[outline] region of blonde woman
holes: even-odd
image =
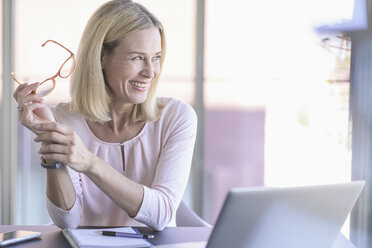
[[[188,179],[195,139],[197,122],[195,113],[189,105],[171,98],[156,98],[155,93],[165,53],[164,31],[160,22],[147,10],[141,5],[128,0],[114,0],[105,4],[96,11],[88,22],[82,37],[77,56],[76,68],[71,79],[71,102],[59,104],[50,108],[42,103],[42,98],[33,93],[38,88],[39,83],[20,85],[13,94],[19,105],[21,123],[36,133],[35,141],[41,143],[40,151],[42,166],[47,168],[47,208],[50,216],[54,223],[61,228],[83,226],[116,226],[145,224],[157,230],[161,230],[167,226],[175,226],[176,210],[182,198]]]

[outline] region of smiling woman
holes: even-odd
[[[175,225],[176,210],[182,198],[188,180],[196,134],[196,114],[188,104],[172,98],[156,97],[156,90],[165,52],[165,43],[163,26],[156,17],[140,4],[127,0],[114,0],[106,3],[97,10],[90,19],[84,31],[76,57],[76,69],[71,78],[71,102],[51,107],[44,103],[42,98],[33,93],[40,83],[22,84],[14,91],[14,97],[19,106],[21,123],[36,134],[34,141],[40,143],[41,166],[47,169],[46,201],[49,214],[54,223],[61,228],[83,226],[101,226],[148,225],[158,230]]]
[[[14,42],[9,42],[15,51],[12,56],[6,58],[6,66],[11,65],[10,61],[14,61],[14,68],[7,73],[14,71],[19,81],[23,83],[30,83],[47,78],[54,74],[64,61],[68,55],[65,50],[53,45],[40,46],[45,40],[52,39],[58,41],[76,54],[78,50],[79,41],[89,18],[94,11],[108,0],[76,0],[54,1],[36,0],[32,1],[22,0],[3,0],[0,8],[10,2],[13,10],[6,10],[2,19],[10,31],[14,33]],[[46,183],[45,171],[40,166],[40,156],[37,152],[40,144],[33,142],[34,134],[26,128],[17,123],[17,113],[16,102],[11,97],[15,88],[19,85],[13,82],[10,76],[4,78],[0,89],[7,89],[7,97],[2,99],[1,106],[8,111],[2,114],[7,116],[1,120],[10,123],[2,126],[1,139],[3,143],[1,156],[4,162],[0,166],[4,173],[2,183],[10,186],[1,188],[2,203],[3,224],[41,224],[50,223],[50,218],[45,208],[46,196],[44,192]],[[192,104],[193,92],[193,71],[194,65],[193,56],[194,26],[193,22],[195,5],[193,1],[173,0],[160,0],[155,2],[150,0],[137,0],[150,9],[160,18],[166,27],[169,43],[166,63],[161,72],[162,76],[157,95],[177,97]],[[61,102],[71,102],[70,91],[70,77],[66,79],[60,78],[56,79],[56,86],[52,93],[42,99],[44,103],[53,106]],[[176,8],[183,8],[182,13],[174,14]],[[4,44],[12,36],[3,33],[7,40],[2,40]],[[162,54],[156,54],[163,59],[165,50],[161,49]],[[8,21],[7,17],[12,17],[14,25]],[[12,171],[6,169],[3,164],[8,164]],[[141,132],[147,132],[146,124]],[[13,50],[7,48],[7,53]],[[9,193],[8,189],[14,192]]]

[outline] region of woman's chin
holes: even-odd
[[[147,91],[146,94],[141,94],[140,96],[136,96],[131,99],[133,101],[130,101],[134,104],[139,104],[144,103],[147,99]]]

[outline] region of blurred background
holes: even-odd
[[[231,187],[245,187],[260,186],[281,187],[346,182],[351,180],[351,154],[350,87],[351,35],[338,26],[353,19],[356,0],[319,0],[307,1],[285,0],[254,1],[232,0],[228,1],[216,0],[138,0],[163,22],[167,40],[167,54],[160,82],[158,96],[177,97],[194,106],[199,118],[199,130],[192,173],[184,200],[209,223],[214,224],[227,193]],[[50,45],[43,48],[41,44],[49,39],[56,40],[76,53],[83,29],[92,13],[106,0],[15,0],[11,1],[3,0],[12,13],[8,18],[8,11],[2,10],[2,48],[9,44],[13,52],[3,51],[0,55],[21,82],[40,81],[54,74],[69,54],[58,46]],[[18,124],[14,101],[3,93],[3,89],[12,92],[16,86],[4,72],[7,65],[1,65],[0,104],[9,108],[2,108],[1,150],[4,156],[10,154],[9,163],[3,161],[2,192],[2,223],[25,224],[44,224],[50,222],[45,206],[45,171],[41,169],[32,133]],[[55,91],[45,99],[51,105],[69,101],[69,81],[58,78]],[[344,235],[349,236],[349,225],[347,221],[343,229]],[[5,181],[10,180],[3,171],[14,177],[10,187]],[[6,188],[15,193],[6,198]],[[5,209],[9,210],[9,217],[4,216]],[[12,119],[10,123],[3,119],[7,116]],[[365,15],[365,8],[358,14]],[[8,132],[6,127],[11,127],[13,131]]]

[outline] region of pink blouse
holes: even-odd
[[[147,122],[140,133],[134,138],[123,143],[109,143],[101,140],[92,133],[84,118],[79,115],[69,112],[69,103],[62,103],[52,108],[56,121],[65,125],[77,133],[89,151],[102,159],[122,174],[134,181],[143,185],[144,191],[144,196],[142,204],[136,217],[132,219],[93,183],[85,174],[76,172],[68,167],[69,173],[75,188],[77,198],[71,210],[65,211],[57,207],[47,198],[47,208],[50,216],[54,223],[61,228],[75,228],[79,226],[140,226],[145,224],[160,231],[167,226],[175,226],[176,211],[183,196],[188,179],[196,135],[197,117],[192,107],[178,100],[167,98],[158,98],[159,102],[164,105],[160,118],[153,122]],[[124,162],[121,152],[121,145],[124,149]]]

